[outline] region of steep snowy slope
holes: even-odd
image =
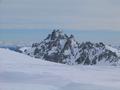
[[[106,46],[107,49],[113,51],[111,52],[115,52],[120,58],[120,50],[107,45]]]
[[[85,66],[77,65],[71,66],[54,63],[38,59],[35,59],[31,57],[6,49],[0,49],[0,90],[120,90],[120,67],[116,66],[117,67],[109,66]]]
[[[53,30],[53,32],[52,33],[48,35],[48,37],[41,42],[40,43],[36,43],[32,44],[32,47],[26,48],[23,53],[24,53],[31,56],[36,58],[45,59],[45,60],[59,63],[63,63],[72,65],[77,64],[90,65],[103,64],[114,65],[118,65],[119,59],[118,53],[117,53],[112,50],[108,48],[107,48],[105,44],[101,42],[99,43],[83,42],[79,43],[76,41],[74,36],[72,35],[69,36],[65,34],[59,30]]]

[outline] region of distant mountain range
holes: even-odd
[[[75,39],[74,35],[72,35],[68,36],[68,35],[63,33],[62,31],[58,30],[53,30],[53,32],[46,37],[42,42],[38,43],[33,43],[31,47],[28,48],[26,47],[20,49],[23,53],[29,55],[33,57],[42,59],[54,62],[68,64],[72,65],[76,64],[89,65],[104,65],[102,64],[109,65],[118,65],[120,61],[120,52],[113,48],[101,42],[97,43],[87,42],[79,42]]]
[[[12,45],[7,45],[3,46],[5,45],[0,45],[0,49],[1,48],[9,49],[16,52],[22,53],[22,51],[20,49],[21,47],[14,45],[10,46]]]

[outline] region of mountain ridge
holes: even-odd
[[[97,43],[93,43],[89,41],[87,42],[81,42],[76,41],[75,37],[72,34],[69,36],[58,29],[56,30],[52,30],[54,31],[50,34],[48,34],[47,38],[45,38],[42,42],[38,43],[33,43],[31,48],[27,49],[26,49],[22,52],[33,57],[38,58],[39,58],[54,62],[68,64],[72,65],[76,64],[91,65],[99,64],[104,63],[113,65],[117,65],[119,61],[119,57],[116,53],[111,50],[107,48],[105,44],[101,42]]]

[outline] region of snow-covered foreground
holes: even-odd
[[[73,66],[64,65],[50,62],[32,58],[23,54],[17,53],[13,51],[11,51],[7,49],[0,49],[0,90],[120,90],[120,67],[116,66],[83,66],[79,65]]]

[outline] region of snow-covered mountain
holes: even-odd
[[[91,65],[98,64],[107,64],[114,65],[118,64],[119,60],[119,56],[118,53],[114,52],[113,49],[109,49],[111,48],[105,45],[105,44],[101,42],[97,43],[85,42],[80,43],[78,42],[77,41],[73,35],[68,36],[68,35],[63,33],[62,31],[58,30],[53,30],[53,32],[52,33],[48,35],[48,37],[41,42],[40,43],[36,43],[32,44],[32,47],[27,48],[23,50],[23,53],[27,54],[33,57],[38,58],[44,59],[50,61],[61,63],[70,64],[70,65],[77,64]]]
[[[106,45],[106,49],[111,50],[111,51],[116,53],[118,57],[119,56],[120,58],[120,50],[117,48],[111,47],[113,46]]]
[[[111,66],[94,66],[76,65],[73,66],[61,64],[33,58],[23,54],[7,49],[1,49],[0,47],[0,90],[120,90],[120,67],[118,66],[115,67]]]

